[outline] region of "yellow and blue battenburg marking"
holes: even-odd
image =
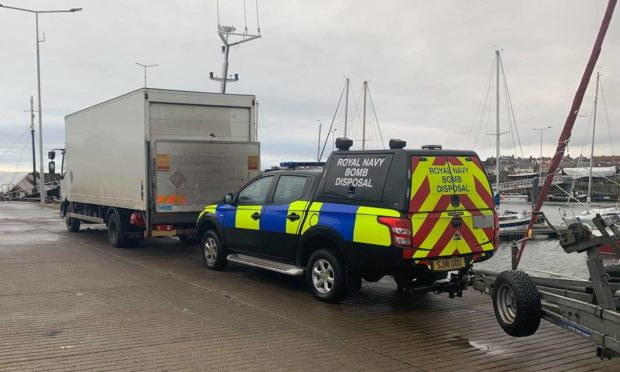
[[[290,234],[305,233],[309,228],[317,226],[330,228],[338,233],[344,241],[387,246],[391,245],[391,235],[388,227],[378,222],[377,217],[381,216],[394,217],[400,217],[400,212],[390,209],[367,207],[342,204],[313,202],[308,209],[308,201],[296,201],[289,204],[260,206],[241,206],[235,207],[223,204],[207,206],[201,215],[208,213],[214,214],[222,226],[229,228],[254,229],[269,232],[276,232]],[[260,213],[260,219],[251,218],[254,213]],[[295,213],[299,218],[288,218]]]

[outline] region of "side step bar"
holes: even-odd
[[[227,256],[228,261],[263,269],[280,273],[287,275],[294,276],[302,276],[304,272],[304,268],[298,266],[265,259],[238,254],[231,254]]]

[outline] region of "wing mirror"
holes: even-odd
[[[48,173],[53,174],[55,173],[55,163],[53,160],[49,162],[48,167]]]
[[[227,204],[232,205],[234,200],[234,197],[232,193],[227,193],[224,197],[224,203]]]

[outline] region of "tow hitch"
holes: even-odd
[[[468,269],[462,269],[455,273],[451,273],[449,279],[436,280],[431,283],[421,283],[417,281],[411,281],[404,283],[398,283],[397,281],[399,291],[414,292],[433,292],[438,294],[447,292],[450,298],[462,297],[463,290],[467,289],[469,280]]]

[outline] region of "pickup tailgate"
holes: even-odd
[[[411,188],[409,214],[412,224],[412,244],[414,249],[413,258],[420,259],[456,257],[471,255],[475,259],[496,248],[496,229],[494,205],[490,186],[486,175],[478,158],[470,156],[412,156]]]

